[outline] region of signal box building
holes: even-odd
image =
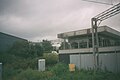
[[[84,68],[85,69],[94,68],[93,52],[92,43],[92,29],[90,28],[88,29],[86,29],[74,31],[62,33],[58,34],[58,38],[64,39],[64,41],[59,51],[59,61],[62,62],[66,63],[67,64],[72,63],[76,65],[76,68],[80,69]],[[113,29],[107,26],[100,26],[102,27],[98,27],[98,31],[99,47],[98,49],[99,53],[99,65],[101,69],[107,69],[107,70],[115,72],[120,71],[120,32]]]

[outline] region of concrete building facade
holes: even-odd
[[[93,52],[92,43],[92,31],[90,27],[89,29],[85,29],[76,31],[67,32],[58,34],[58,38],[60,38],[64,39],[64,42],[62,47],[59,51],[59,60],[62,62],[68,63],[66,64],[72,63],[76,64],[76,67],[80,69],[83,68],[87,69],[90,68],[94,68]],[[102,27],[98,27],[98,32],[99,46],[98,51],[99,49],[99,65],[101,69],[108,69],[110,71],[116,71],[114,72],[120,71],[120,32],[117,31],[109,27],[105,26],[100,26]]]

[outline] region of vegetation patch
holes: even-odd
[[[50,47],[52,46],[43,47],[43,46],[48,45],[50,45],[50,43],[46,41],[45,41],[41,44],[43,45],[38,44],[34,45],[28,42],[18,42],[13,45],[8,51],[4,53],[0,53],[0,62],[4,63],[3,64],[3,80],[120,80],[120,73],[114,73],[106,71],[102,71],[86,70],[77,70],[74,72],[70,72],[69,69],[68,65],[67,65],[63,63],[59,63],[58,60],[58,56],[59,55],[50,53],[50,52],[51,51]],[[46,60],[46,71],[42,71],[42,72],[37,70],[38,66],[37,62],[39,61],[37,60],[42,58],[45,58]],[[49,53],[44,53],[44,52],[44,50],[47,50],[49,51],[45,51],[45,52],[49,52]]]

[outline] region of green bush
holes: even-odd
[[[43,57],[44,59],[45,57],[46,63],[47,67],[49,65],[53,65],[57,63],[58,61],[58,55],[54,53],[45,53]]]
[[[20,69],[16,69],[3,67],[3,80],[13,80],[15,76],[21,72],[23,71]]]
[[[41,72],[37,70],[29,69],[31,68],[24,70],[20,70],[10,69],[5,71],[4,74],[7,74],[3,76],[7,77],[3,80],[120,80],[120,74],[109,72],[100,71],[88,70],[77,70],[74,72],[70,72],[68,68],[68,65],[61,63],[57,63],[57,64],[51,67],[51,66],[47,68],[49,69],[45,70],[47,71]]]
[[[51,77],[53,76],[52,72],[48,71],[42,72],[37,71],[39,70],[26,69],[28,70],[23,71],[19,74],[16,76],[17,77],[13,79],[16,80],[47,80]]]
[[[66,64],[60,63],[58,63],[49,70],[51,71],[57,76],[63,75],[68,72],[68,66]]]
[[[17,43],[16,41],[8,51],[9,54],[14,55],[17,57],[26,58],[33,58],[38,57],[43,55],[43,48],[40,44],[40,43],[33,44],[32,42],[24,41],[17,41]]]
[[[16,42],[9,51],[5,53],[0,53],[0,62],[4,63],[3,64],[3,80],[120,80],[120,74],[113,73],[106,71],[98,71],[94,72],[94,70],[77,70],[74,72],[69,72],[68,65],[62,63],[58,63],[58,55],[53,53],[47,53],[42,57],[41,57],[43,52],[43,51],[42,47],[38,44],[36,46],[32,44],[29,44],[29,42]],[[42,72],[37,71],[37,63],[39,58],[40,60],[40,56],[41,58],[45,58],[46,60],[46,64],[48,69],[46,71]]]

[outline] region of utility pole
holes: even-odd
[[[93,54],[94,60],[94,64],[95,70],[97,68],[98,70],[99,66],[99,60],[98,62],[99,58],[98,60],[99,53],[98,49],[99,47],[98,36],[97,27],[98,27],[96,18],[92,18],[91,20],[92,24],[92,40]]]
[[[120,13],[120,3],[119,3],[110,8],[99,14],[91,19],[92,31],[92,44],[93,50],[94,64],[95,69],[99,69],[99,44],[98,35],[99,37],[97,29],[98,28],[100,23],[105,20]]]

